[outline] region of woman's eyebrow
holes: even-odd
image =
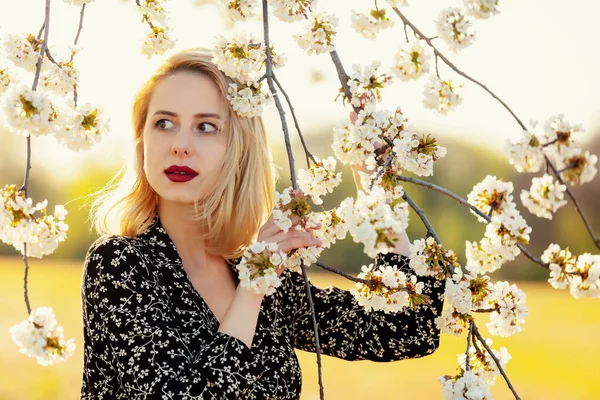
[[[194,115],[194,117],[199,118],[205,117],[209,117],[218,119],[222,119],[222,117],[217,113],[198,113]],[[165,110],[157,110],[154,114],[154,115],[159,114],[167,115],[175,117],[177,117],[177,114],[173,112]]]

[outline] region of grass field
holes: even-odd
[[[528,295],[529,316],[523,332],[506,339],[494,338],[494,347],[506,346],[513,358],[508,364],[507,372],[521,398],[539,400],[554,399],[567,400],[600,399],[600,301],[588,299],[575,300],[567,292],[555,290],[545,283],[517,283]],[[0,400],[73,400],[78,398],[82,364],[79,286],[82,263],[32,260],[29,283],[31,304],[33,308],[43,305],[52,306],[67,337],[75,337],[78,346],[75,355],[66,362],[52,367],[40,367],[35,361],[20,354],[8,333],[8,328],[27,317],[23,297],[23,267],[21,259],[4,258],[0,263]],[[457,354],[465,351],[465,339],[444,335],[438,352],[426,358],[392,363],[348,362],[324,357],[323,373],[326,399],[441,399],[441,390],[437,378],[442,375],[452,374],[457,366]],[[299,352],[303,373],[303,400],[318,399],[316,358],[313,354]],[[315,273],[310,276],[314,283],[323,286],[330,284],[349,288],[348,282],[331,275],[319,275]],[[514,398],[500,377],[492,390],[496,399]],[[480,323],[482,334],[486,335],[487,329]]]

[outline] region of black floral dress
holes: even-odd
[[[301,372],[294,349],[316,352],[310,309],[302,275],[287,270],[283,273],[284,281],[275,294],[263,299],[251,349],[237,338],[218,332],[219,322],[189,280],[173,243],[156,217],[150,228],[137,238],[109,236],[98,239],[91,247],[86,258],[81,287],[84,334],[84,365],[81,393],[83,399],[299,399],[301,390]],[[432,304],[392,315],[379,312],[366,313],[349,292],[334,287],[325,289],[310,286],[316,311],[323,354],[350,360],[391,361],[424,356],[438,348],[439,334],[433,319],[442,311],[444,282],[429,278],[419,278],[426,283],[423,293],[431,296]],[[377,264],[397,264],[405,273],[411,274],[406,257],[390,254],[378,256]]]

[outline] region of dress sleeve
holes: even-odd
[[[172,318],[165,302],[158,294],[162,290],[156,281],[153,263],[145,262],[149,257],[145,255],[143,247],[132,245],[132,239],[113,237],[97,241],[90,249],[86,257],[81,286],[84,342],[84,367],[80,399],[180,399],[184,398],[207,399],[238,399],[259,376],[262,370],[259,361],[242,341],[226,334],[216,333],[205,341],[206,345],[199,351],[190,349],[169,322]]]
[[[422,293],[430,296],[430,303],[419,306],[415,309],[407,308],[395,314],[387,314],[381,311],[366,312],[355,300],[352,294],[348,291],[333,287],[322,289],[311,284],[310,289],[314,303],[322,353],[328,355],[349,360],[394,361],[409,358],[417,358],[433,353],[439,345],[440,332],[434,321],[441,312],[443,305],[445,282],[431,277],[417,277],[425,284]],[[286,280],[284,296],[288,297],[293,340],[296,348],[312,352],[316,351],[311,312],[302,275],[296,272],[286,271],[287,276]],[[395,265],[409,277],[415,274],[409,266],[407,257],[392,253],[378,256],[377,265]]]

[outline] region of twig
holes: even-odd
[[[470,372],[469,358],[469,354],[471,343],[470,339],[473,331],[473,327],[474,323],[472,319],[469,322],[469,331],[467,337],[467,346],[465,356],[466,354],[466,366],[465,370]]]
[[[310,290],[310,285],[306,271],[306,267],[302,261],[301,266],[302,274],[304,281],[307,294],[307,298],[310,306],[312,320],[315,336],[315,340],[316,354],[318,370],[318,379],[319,383],[320,399],[324,400],[324,390],[322,377],[322,373],[321,350],[320,341],[318,331],[318,326],[316,318],[316,314],[312,297],[312,294]],[[263,0],[263,4],[267,2],[267,0]]]
[[[435,55],[442,59],[446,64],[458,74],[479,86],[491,95],[495,99],[512,115],[523,130],[527,130],[525,126],[507,104],[502,101],[502,100],[483,84],[466,74],[460,70],[447,58],[437,49],[433,43],[431,38],[426,37],[421,31],[404,16],[397,7],[392,7],[395,13],[400,17],[403,22],[407,25],[433,49]]]
[[[493,359],[498,367],[501,374],[504,378],[513,394],[517,400],[520,400],[520,398],[502,367],[500,362],[489,347],[479,332],[477,326],[473,322],[473,333],[478,339]]]
[[[285,98],[289,108],[298,134],[306,155],[314,164],[318,164],[314,157],[309,151],[302,134],[296,116],[295,111],[293,107],[290,99],[275,75],[273,75],[273,79],[277,85],[277,86]]]
[[[272,69],[271,51],[270,47],[269,38],[268,9],[268,0],[263,0],[263,14],[264,36],[266,51],[266,75],[269,88],[272,94],[279,112],[281,121],[288,158],[292,184],[292,186],[296,191],[297,187],[296,173],[295,169],[293,153],[292,151],[286,117],[274,83],[274,75]]]
[[[401,181],[408,182],[420,185],[439,192],[445,195],[454,199],[460,203],[466,206],[470,209],[476,214],[484,219],[488,222],[492,219],[487,215],[472,205],[466,200],[459,196],[451,192],[446,189],[436,185],[432,183],[409,177],[399,175],[395,178]],[[545,268],[549,269],[549,264],[544,263],[542,260],[537,258],[530,253],[522,244],[517,242],[517,245],[524,255],[534,262],[540,265]]]

